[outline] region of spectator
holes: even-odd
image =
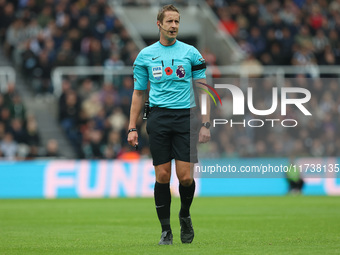
[[[18,94],[14,94],[12,100],[12,102],[9,107],[11,115],[12,118],[16,118],[22,120],[20,121],[24,121],[26,118],[26,108],[24,104],[23,105],[21,97]]]
[[[318,69],[316,64],[316,59],[312,51],[306,46],[303,45],[298,48],[297,52],[294,53],[292,61],[292,64],[297,66],[301,68],[301,72],[304,73],[306,70],[310,77],[318,77],[319,75]]]
[[[8,108],[3,108],[2,110],[1,108],[0,116],[0,120],[3,124],[4,125],[6,130],[8,130],[10,126],[11,121],[11,117],[10,112]]]
[[[312,43],[312,37],[310,33],[310,31],[307,25],[302,25],[300,29],[298,34],[295,37],[295,42],[299,45],[311,45]]]
[[[5,94],[3,96],[4,100],[4,104],[6,107],[10,107],[12,103],[14,96],[18,95],[17,94],[17,92],[15,88],[15,84],[13,83],[8,83],[7,86],[7,90]]]
[[[290,29],[286,27],[285,26],[282,30],[282,38],[280,41],[281,48],[282,50],[282,54],[285,56],[284,65],[289,65],[292,57],[292,51],[294,43],[294,38],[293,40],[292,35]]]
[[[77,95],[78,94],[80,99],[82,102],[86,100],[97,90],[95,85],[93,81],[91,79],[87,78],[81,82],[81,86],[80,87],[77,91]]]
[[[56,57],[56,63],[54,63],[58,66],[73,66],[75,63],[75,55],[72,49],[72,42],[69,40],[63,40],[61,47]]]
[[[121,59],[119,53],[115,52],[111,54],[110,58],[105,60],[104,65],[106,67],[115,70],[120,70],[123,66],[124,68],[124,63]]]
[[[100,91],[99,92],[99,98],[101,103],[104,104],[104,102],[108,100],[107,98],[109,98],[109,100],[111,100],[113,105],[118,105],[119,103],[119,97],[118,93],[116,89],[111,82],[104,82]],[[128,84],[127,86],[129,86]]]
[[[241,66],[245,71],[245,72],[249,70],[250,72],[249,77],[260,77],[262,73],[262,64],[251,54],[249,54],[246,59],[242,62]]]
[[[224,31],[226,31],[233,36],[236,36],[238,33],[238,28],[237,23],[233,20],[232,19],[227,8],[225,7],[221,8],[220,8],[218,12],[220,17],[220,23],[219,27]]]
[[[333,53],[330,49],[331,48],[327,48],[327,50],[326,48],[323,54],[320,58],[321,58],[320,60],[320,64],[323,65],[336,65],[336,61],[335,57]],[[329,77],[328,75],[327,77]],[[336,75],[335,76],[336,78]]]
[[[38,23],[41,28],[45,28],[53,19],[52,14],[53,13],[52,8],[50,5],[45,5],[42,10],[38,16],[37,19]]]
[[[11,133],[13,138],[17,143],[22,144],[26,142],[25,135],[25,129],[24,129],[22,120],[15,118],[17,119],[12,119],[11,123],[10,132]]]
[[[134,84],[133,86],[133,81],[132,77],[128,76],[125,76],[123,79],[123,86],[119,91],[119,95],[120,105],[122,109],[124,114],[127,116],[129,115],[130,105],[131,100],[133,91]]]
[[[99,130],[104,132],[107,128],[106,121],[106,113],[104,108],[101,108],[96,115],[92,118],[94,125],[94,129]]]
[[[321,28],[323,21],[323,17],[320,11],[320,7],[316,4],[313,4],[312,7],[311,13],[309,19],[309,23],[310,27],[311,27],[315,30],[317,30]]]
[[[264,66],[269,65],[273,65],[275,64],[270,54],[266,52],[264,53],[260,56],[260,61]]]
[[[39,149],[38,146],[32,145],[33,146],[29,146],[29,150],[26,156],[26,160],[32,160],[36,159],[40,157]]]
[[[247,19],[251,28],[252,29],[254,25],[256,25],[259,15],[258,5],[257,5],[254,3],[250,3],[248,6],[246,14]]]
[[[286,59],[284,54],[279,43],[273,43],[270,48],[270,52],[271,58],[275,64],[276,65],[283,65],[285,63],[285,59]]]
[[[0,92],[0,113],[2,109],[5,108],[5,102],[4,97]]]
[[[107,52],[106,52],[102,49],[100,41],[97,39],[93,38],[90,42],[90,46],[88,54],[89,64],[91,66],[102,66],[104,63],[106,55],[107,57]]]
[[[326,46],[330,45],[329,44],[329,41],[327,37],[325,35],[323,31],[323,30],[320,29],[316,31],[316,35],[313,37],[312,41],[316,58],[318,63],[321,63],[322,61],[322,55],[324,54]]]
[[[48,55],[48,58],[49,64],[51,66],[55,65],[53,64],[56,59],[56,55],[57,55],[55,48],[54,40],[50,38],[47,38],[44,43],[44,47],[43,50],[45,50],[47,55]]]
[[[25,142],[25,143],[29,145],[30,146],[35,146],[37,147],[41,145],[41,141],[40,136],[38,129],[37,123],[34,117],[33,116],[27,119],[26,127]]]
[[[93,130],[90,131],[90,139],[89,143],[83,145],[83,152],[85,156],[85,158],[90,159],[99,159],[103,158],[105,148],[102,142],[103,135],[101,131],[93,129]]]
[[[112,8],[108,6],[105,6],[105,12],[103,20],[106,28],[106,30],[111,31],[115,28],[115,25],[116,17]]]
[[[295,20],[297,15],[299,15],[299,11],[298,7],[294,4],[294,2],[290,0],[286,0],[285,2],[284,0],[284,7],[280,9],[279,15],[283,22],[288,25],[292,25],[293,24]]]
[[[89,98],[82,102],[82,108],[85,112],[85,113],[88,118],[92,118],[95,117],[102,108],[103,107],[100,100],[99,93],[97,92],[93,93],[88,97]]]
[[[106,150],[105,148],[106,153],[105,153],[106,155],[105,158],[113,158],[117,158],[117,157],[120,153],[122,149],[122,143],[120,135],[120,132],[113,130],[109,132],[106,144]],[[107,152],[109,154],[106,154]]]
[[[260,32],[259,28],[257,27],[252,27],[251,29],[250,36],[248,40],[248,41],[251,46],[252,52],[255,57],[259,57],[266,47],[266,43]]]
[[[0,122],[0,140],[1,142],[4,138],[6,133],[6,128],[5,124],[1,121]]]
[[[49,59],[49,52],[44,50],[40,52],[38,60],[38,64],[34,70],[34,75],[36,78],[35,90],[38,94],[43,93],[52,93],[53,89],[52,85],[50,81],[51,72],[53,67],[52,64]]]
[[[65,106],[61,109],[60,110],[60,121],[61,125],[67,136],[75,147],[79,146],[79,135],[80,135],[76,125],[80,110],[76,93],[72,91],[70,91],[70,92],[66,94],[66,99]]]
[[[44,156],[47,157],[51,158],[56,158],[60,157],[59,148],[59,146],[57,140],[53,139],[49,139],[46,145],[46,150]]]
[[[22,63],[22,67],[23,73],[26,77],[31,77],[32,74],[34,69],[36,68],[38,64],[38,60],[37,57],[31,48],[31,40],[28,40],[24,42],[24,49],[21,54]]]
[[[17,155],[18,150],[18,146],[17,143],[13,138],[13,137],[11,133],[6,133],[3,140],[1,141],[0,142],[0,150],[6,160],[15,160]]]
[[[329,43],[331,45],[332,49],[334,49],[338,47],[339,38],[338,33],[335,29],[331,29],[333,30],[330,30],[328,37]]]
[[[108,120],[110,124],[113,129],[114,130],[121,131],[126,126],[127,122],[127,118],[125,114],[123,113],[121,108],[120,107],[116,107],[113,111],[111,115],[108,118]]]
[[[0,10],[0,41],[1,43],[5,40],[5,36],[6,38],[5,51],[8,56],[11,56],[11,52],[13,48],[18,42],[17,38],[16,37],[16,32],[20,31],[22,24],[18,19],[15,23],[15,11],[14,4],[9,2],[8,3],[4,2],[3,2],[1,7]],[[10,28],[7,30],[5,29]]]

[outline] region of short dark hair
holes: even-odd
[[[179,11],[174,5],[170,4],[168,5],[166,5],[161,8],[158,13],[157,17],[157,21],[161,21],[159,22],[163,23],[163,21],[165,14],[166,11],[173,11],[178,13],[179,15],[180,13]]]

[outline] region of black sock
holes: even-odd
[[[169,183],[162,184],[157,182],[155,184],[154,192],[154,196],[157,214],[162,227],[162,232],[165,231],[171,230],[170,225],[170,210],[171,198],[170,187]]]
[[[193,200],[195,189],[195,181],[193,180],[192,184],[189,186],[184,186],[180,184],[179,187],[179,191],[180,195],[181,203],[180,217],[187,217],[190,215],[189,211],[191,204]]]

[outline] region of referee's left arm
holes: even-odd
[[[205,143],[209,141],[210,141],[210,130],[207,128],[203,126],[202,126],[199,133],[199,142],[201,143]],[[207,101],[207,105],[206,114],[201,116],[202,122],[203,123],[210,122],[210,100],[209,96],[206,96]],[[196,86],[202,88],[202,89],[206,88],[201,84],[207,84],[206,79],[196,79],[195,82]],[[207,93],[203,90],[200,89],[198,90],[199,94],[199,101],[201,98],[200,94],[205,94]],[[201,106],[201,101],[200,104]]]
[[[205,72],[206,68],[206,64],[204,59],[197,49],[195,47],[191,47],[190,51],[192,70],[191,68],[192,73],[192,77],[196,87],[202,88],[198,90],[200,94],[199,95],[199,101],[201,98],[201,93],[206,94],[206,90],[203,84],[207,85]],[[210,139],[210,132],[209,128],[210,126],[211,125],[207,126],[202,125],[200,129],[199,136],[199,142],[201,143],[205,143],[209,141]],[[202,116],[201,121],[202,119],[202,124],[208,122],[210,122],[210,107],[209,96],[206,96],[207,101],[207,105],[206,114]]]

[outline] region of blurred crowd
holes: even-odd
[[[104,66],[117,71],[122,67],[132,65],[139,51],[128,33],[106,0],[62,0],[58,1],[50,0],[43,1],[35,0],[20,0],[16,1],[0,0],[0,40],[6,54],[16,68],[25,76],[27,84],[37,94],[54,92],[50,77],[53,68],[59,66]],[[76,151],[79,158],[134,158],[144,154],[148,155],[145,143],[141,142],[140,153],[132,152],[126,144],[125,131],[133,88],[132,76],[116,77],[109,81],[104,80],[100,77],[89,76],[83,77],[70,76],[65,78],[62,83],[63,92],[59,100],[59,112],[58,119],[62,128]]]
[[[63,129],[70,140],[79,157],[89,159],[113,159],[149,157],[150,154],[148,146],[147,136],[144,131],[140,135],[139,148],[138,152],[132,150],[131,146],[127,145],[127,137],[128,119],[133,89],[133,80],[131,76],[123,76],[115,78],[115,83],[107,81],[102,83],[98,83],[89,78],[83,79],[79,85],[78,80],[70,79],[64,79],[62,83],[62,94],[59,100],[59,121]],[[145,123],[141,121],[138,124],[138,128],[145,131]]]
[[[233,36],[247,56],[244,64],[259,66],[272,65],[294,65],[300,68],[301,71],[308,70],[309,76],[314,77],[319,77],[317,65],[336,65],[340,64],[340,43],[339,39],[340,27],[340,0],[275,0],[271,1],[263,0],[256,1],[238,0],[205,0],[219,18],[220,22],[219,27]]]
[[[212,142],[200,146],[200,153],[206,157],[228,157],[287,156],[293,153],[297,156],[334,156],[340,154],[340,140],[336,135],[336,131],[340,124],[336,116],[340,113],[338,80],[336,76],[326,80],[320,80],[323,76],[318,73],[317,65],[340,65],[340,43],[338,39],[340,24],[340,1],[312,0],[253,1],[241,0],[228,1],[218,0],[205,0],[220,20],[220,28],[233,36],[247,56],[242,65],[246,66],[285,65],[296,65],[303,71],[307,71],[307,75],[299,75],[286,82],[285,86],[296,86],[308,88],[312,93],[312,98],[306,107],[312,109],[313,118],[303,118],[295,108],[288,113],[300,123],[296,128],[249,128],[221,126],[212,130]],[[131,66],[138,53],[138,49],[128,33],[106,0],[20,0],[14,1],[0,0],[0,39],[7,56],[26,78],[27,82],[36,93],[49,93],[53,92],[50,76],[52,69],[57,66],[103,66],[118,70],[125,66]],[[96,76],[72,76],[63,76],[58,118],[60,125],[77,153],[78,158],[93,159],[120,159],[150,157],[144,122],[140,120],[137,127],[141,130],[138,153],[126,143],[126,133],[133,86],[133,76],[116,76],[109,79]],[[8,98],[8,92],[0,97],[0,142],[3,155],[26,155],[16,148],[16,154],[10,154],[11,149],[24,143],[27,157],[46,156],[49,147],[58,152],[56,140],[42,150],[35,120],[33,116],[18,117],[11,109],[21,109],[15,105],[21,96]],[[258,108],[268,109],[271,105],[270,90],[275,85],[270,77],[260,77],[264,80],[255,86],[269,93],[255,93],[253,102],[263,102]],[[213,110],[213,118],[231,118],[232,103],[231,94],[221,94],[223,106]],[[216,56],[207,50],[201,51],[208,64],[216,64]],[[133,5],[137,1],[125,1],[125,4]],[[259,118],[247,114],[246,119]],[[22,130],[22,136],[18,135],[16,129]],[[28,138],[35,132],[36,139]],[[283,118],[274,114],[272,118]]]
[[[279,121],[273,129],[267,122],[262,128],[253,128],[246,125],[234,125],[231,129],[230,124],[218,126],[213,132],[213,141],[209,144],[200,146],[201,155],[207,157],[256,157],[309,156],[340,156],[340,139],[336,132],[340,127],[339,115],[340,111],[340,100],[339,75],[329,74],[319,74],[318,65],[340,65],[340,0],[277,0],[271,1],[261,0],[257,1],[237,0],[224,1],[216,0],[205,0],[220,20],[220,28],[233,36],[247,56],[241,65],[258,70],[267,65],[294,65],[302,73],[298,75],[290,75],[283,85],[289,87],[302,87],[307,89],[311,92],[312,98],[306,106],[312,112],[312,117],[305,116],[295,107],[290,107],[287,116],[281,116],[278,111],[270,116],[265,116],[269,119],[295,119],[298,123],[297,127],[291,128],[283,128]],[[263,76],[260,71],[250,81],[249,86],[255,88],[254,101],[258,109],[270,109],[272,101],[272,88],[276,86],[274,78]],[[222,94],[223,106],[213,111],[213,118],[232,119],[236,122],[248,121],[252,119],[266,119],[249,113],[242,118],[232,118],[232,100],[231,93]],[[233,84],[241,85],[239,80],[235,80]]]
[[[28,113],[20,95],[15,88],[15,84],[10,83],[6,93],[0,93],[0,159],[11,160],[24,160],[35,159],[39,157],[52,158],[58,158],[60,155],[57,141],[53,139],[48,140],[46,144],[43,144],[41,140],[37,123],[35,116]]]
[[[21,71],[26,77],[29,84],[36,93],[47,93],[54,92],[50,77],[52,69],[57,66],[105,66],[113,68],[118,68],[125,65],[131,66],[138,53],[136,46],[106,0],[62,0],[58,1],[52,0],[41,1],[37,0],[20,0],[16,1],[0,0],[0,39],[4,46],[5,53]]]
[[[311,157],[340,156],[340,138],[337,132],[340,127],[340,90],[338,78],[308,78],[304,75],[299,75],[294,78],[288,78],[283,82],[282,87],[296,87],[308,89],[311,94],[311,99],[302,105],[312,114],[308,117],[295,105],[287,105],[286,115],[281,115],[281,98],[280,87],[274,77],[255,78],[249,79],[247,87],[253,87],[253,104],[255,109],[262,110],[267,110],[271,108],[273,103],[273,96],[272,89],[278,86],[277,107],[275,112],[267,116],[257,116],[248,111],[248,106],[245,102],[245,115],[233,115],[233,99],[231,93],[220,89],[218,91],[222,101],[222,106],[212,107],[212,119],[221,119],[229,121],[211,129],[212,135],[212,142],[200,146],[200,154],[204,157],[212,158],[217,157]],[[304,98],[305,94],[297,93],[288,93],[288,99]],[[238,79],[229,79],[228,83],[242,88],[242,81]],[[245,96],[245,101],[247,102],[247,92],[243,89]],[[285,126],[296,126],[294,127],[283,127]],[[295,121],[285,121],[289,119]]]

